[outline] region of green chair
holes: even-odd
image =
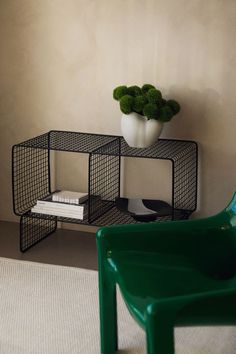
[[[118,348],[117,331],[116,284],[118,284],[127,307],[133,317],[146,332],[147,354],[174,354],[174,326],[213,325],[229,325],[236,324],[236,193],[228,207],[218,214],[209,218],[194,220],[146,223],[148,224],[122,225],[100,228],[97,233],[97,240],[99,267],[99,285],[101,350],[102,354],[114,354]]]

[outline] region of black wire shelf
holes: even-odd
[[[116,198],[120,196],[121,162],[121,157],[145,158],[169,160],[172,164],[172,215],[157,218],[157,221],[176,220],[186,219],[196,210],[197,202],[198,148],[196,142],[191,141],[168,139],[159,139],[156,144],[148,148],[130,148],[122,137],[117,136],[53,130],[15,145],[12,149],[12,173],[13,207],[15,214],[21,216],[20,229],[20,249],[24,251],[55,231],[57,226],[57,221],[98,226],[131,223],[138,223],[133,217],[117,209],[115,205]],[[88,171],[88,190],[89,198],[85,207],[84,220],[79,220],[32,213],[31,208],[36,204],[38,199],[43,198],[51,193],[51,177],[50,154],[51,150],[84,153],[89,154]]]

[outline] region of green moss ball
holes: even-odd
[[[149,84],[144,84],[141,89],[142,93],[145,94],[151,89],[155,89],[155,87],[153,85]]]
[[[128,87],[128,94],[135,97],[141,95],[142,93],[140,87],[139,87],[135,85],[133,86]]]
[[[162,103],[161,101],[162,105],[162,106],[166,105],[167,102],[168,101],[162,98]]]
[[[134,98],[132,96],[128,95],[124,95],[120,100],[120,107],[121,111],[125,114],[130,114],[132,112],[132,108],[134,100]]]
[[[171,108],[167,105],[166,105],[162,107],[161,106],[160,111],[159,120],[162,122],[166,122],[170,121],[173,116],[173,112]]]
[[[147,98],[145,96],[141,95],[134,97],[133,108],[133,110],[138,113],[142,113],[144,107],[147,102]]]
[[[119,101],[124,95],[128,94],[128,90],[127,86],[120,86],[116,87],[113,91],[113,97],[114,99]]]
[[[146,95],[149,102],[150,103],[155,103],[159,106],[161,106],[162,102],[162,95],[160,90],[154,89],[150,89],[147,93]]]
[[[159,110],[157,105],[152,103],[148,103],[144,106],[143,113],[148,119],[158,119],[159,115]]]
[[[166,103],[166,105],[170,107],[174,114],[177,114],[180,110],[181,108],[178,102],[174,100],[168,100]]]

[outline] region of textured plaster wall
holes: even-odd
[[[0,4],[0,104],[0,183],[1,187],[0,208],[0,220],[16,220],[12,213],[11,188],[11,145],[51,129],[60,129],[115,134],[120,134],[120,114],[117,103],[112,100],[112,89],[119,84],[140,84],[148,82],[158,85],[168,97],[177,99],[182,105],[181,114],[165,127],[162,137],[196,140],[199,144],[201,159],[200,163],[199,216],[211,214],[224,207],[236,188],[235,149],[236,114],[235,96],[236,88],[236,4],[234,0],[112,0],[39,0],[2,0]],[[147,162],[142,165],[139,160],[126,161],[123,187],[125,194],[136,195],[140,192],[147,197],[154,195],[169,198],[169,163],[158,164]],[[75,163],[69,164],[61,154],[55,158],[58,169],[55,177],[57,185],[66,186],[73,182],[72,175],[77,177],[79,188],[86,188],[86,156],[81,157],[81,169]]]

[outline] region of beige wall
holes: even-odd
[[[115,134],[120,134],[120,114],[117,103],[112,99],[112,91],[115,86],[121,84],[141,84],[147,82],[158,85],[167,96],[179,100],[182,106],[182,111],[171,123],[165,126],[162,137],[192,139],[199,143],[201,159],[200,166],[200,182],[199,215],[209,215],[224,207],[236,188],[236,174],[234,164],[235,155],[236,107],[235,102],[236,80],[236,2],[231,0],[62,0],[2,0],[0,4],[0,94],[0,183],[1,187],[0,210],[0,220],[16,220],[12,213],[11,190],[11,145],[51,129],[58,129]],[[144,196],[151,196],[156,182],[153,176],[158,174],[155,195],[168,198],[169,188],[168,166],[147,163],[143,168],[138,160],[130,162],[125,161],[126,170],[124,174],[124,193],[135,195],[143,187]],[[56,177],[60,185],[69,183],[64,170],[58,170]],[[83,186],[86,174],[86,161],[83,156],[84,176],[80,179]],[[57,163],[64,158],[58,157]],[[150,183],[144,183],[150,177]],[[71,175],[70,166],[67,174]],[[167,174],[164,179],[162,173]]]

